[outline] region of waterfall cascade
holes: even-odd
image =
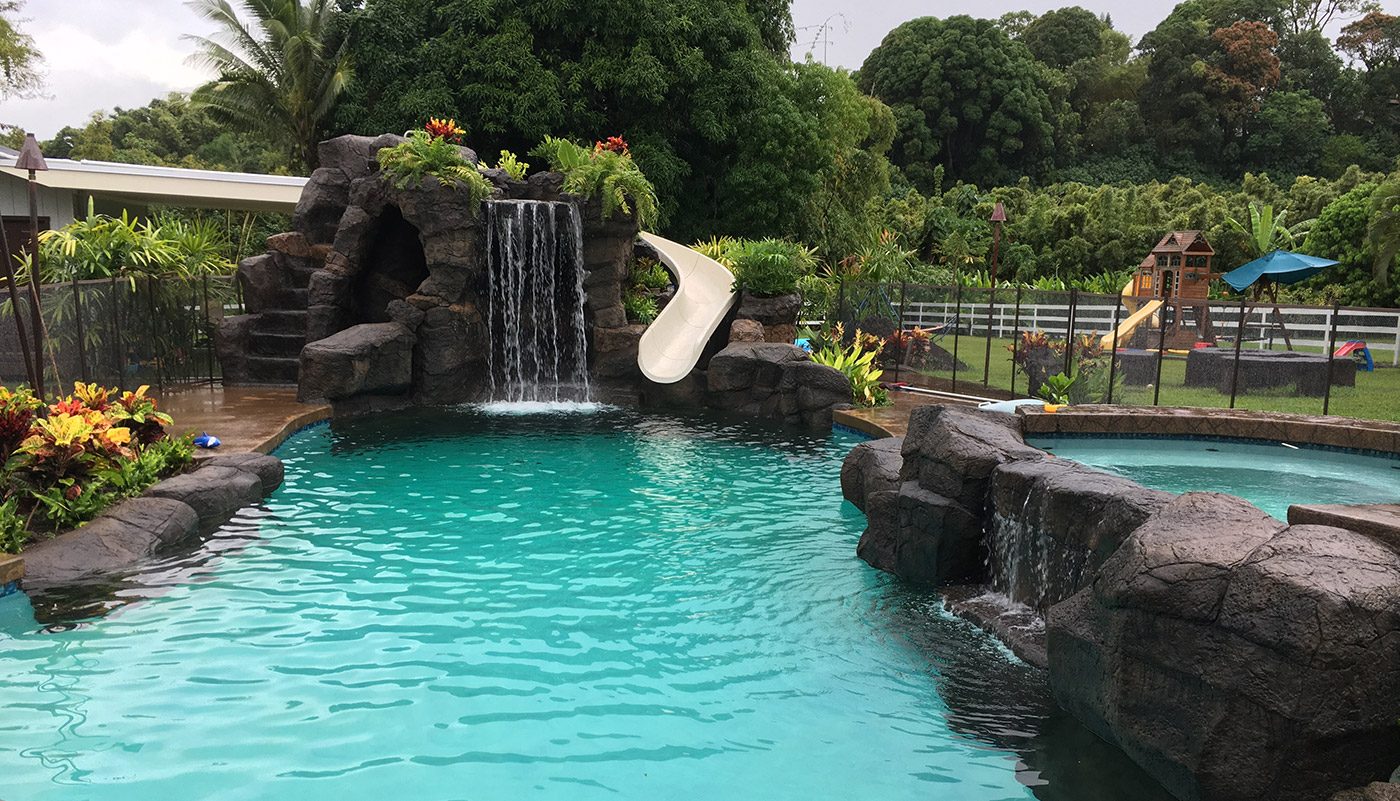
[[[488,363],[492,401],[513,402],[589,401],[581,216],[572,203],[516,200],[499,200],[486,203],[487,262],[489,286],[487,315],[490,344]]]
[[[1088,551],[1069,546],[1049,534],[1040,504],[1034,502],[1036,495],[1032,493],[1027,495],[1019,515],[997,512],[993,517],[987,530],[988,564],[992,588],[1014,602],[1025,605],[1044,613],[1053,605],[1071,596],[1090,581],[1093,568]]]

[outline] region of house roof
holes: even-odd
[[[159,204],[194,207],[290,213],[294,208],[308,179],[303,177],[213,171],[82,160],[48,159],[48,171],[36,173],[36,182],[42,186],[144,204]],[[0,147],[0,174],[21,179],[27,179],[27,173],[16,168],[17,153]]]
[[[1153,253],[1179,253],[1190,252],[1196,254],[1213,255],[1215,252],[1199,230],[1184,230],[1182,231],[1172,231],[1165,235],[1153,249]]]

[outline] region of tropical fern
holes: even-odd
[[[565,175],[564,191],[575,195],[599,200],[604,218],[619,212],[634,216],[643,227],[648,227],[656,221],[659,209],[654,187],[628,153],[599,148],[589,149],[565,139],[548,137],[532,151],[531,155],[545,159],[553,170]]]

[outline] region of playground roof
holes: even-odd
[[[1171,231],[1164,236],[1154,248],[1152,252],[1182,253],[1187,252],[1211,255],[1216,253],[1199,230]]]
[[[1241,292],[1262,279],[1270,280],[1278,283],[1291,284],[1306,280],[1327,267],[1338,264],[1338,261],[1278,250],[1276,250],[1223,275],[1223,280],[1234,289]]]

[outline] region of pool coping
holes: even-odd
[[[1024,436],[1068,436],[1081,435],[1130,438],[1182,438],[1261,443],[1276,443],[1390,458],[1400,457],[1400,425],[1376,421],[1252,411],[1169,407],[1080,406],[1049,413],[1034,407],[1017,410]]]

